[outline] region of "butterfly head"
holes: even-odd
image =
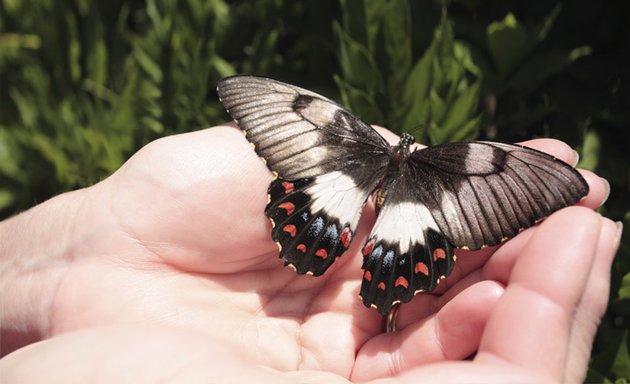
[[[395,161],[400,161],[408,157],[410,153],[409,148],[415,141],[414,136],[406,132],[401,135],[399,142],[396,146],[391,147],[393,153],[391,159]]]
[[[415,143],[415,137],[412,135],[406,132],[405,132],[401,135],[398,147],[403,147],[407,149],[414,143]]]

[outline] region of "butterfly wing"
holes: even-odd
[[[363,249],[363,278],[360,294],[365,305],[374,307],[382,314],[386,314],[394,303],[410,301],[417,292],[433,290],[440,280],[450,273],[454,264],[454,248],[439,228],[427,206],[416,194],[408,167],[402,167],[401,175],[383,187],[385,199],[369,238]]]
[[[272,237],[280,246],[280,256],[299,273],[321,274],[348,248],[357,227],[362,207],[369,196],[384,176],[389,159],[387,142],[375,131],[360,119],[329,99],[307,90],[270,79],[248,76],[237,76],[221,80],[218,85],[218,93],[221,101],[254,146],[256,151],[276,177],[269,187],[269,202],[265,211],[273,223]]]
[[[455,246],[472,249],[495,245],[513,236],[559,209],[576,203],[588,193],[588,185],[581,175],[571,166],[545,153],[519,145],[488,142],[472,142],[468,143],[451,143],[415,151],[410,156],[410,176],[417,192],[429,209],[440,229]]]
[[[295,180],[317,176],[344,168],[367,167],[378,166],[387,158],[388,144],[375,130],[338,104],[316,93],[297,87],[270,79],[251,76],[236,76],[223,79],[218,83],[218,92],[220,100],[253,145],[259,156],[264,159],[269,169],[275,172],[282,178],[288,180]]]
[[[383,188],[385,200],[369,239],[363,250],[364,257],[361,296],[365,305],[376,307],[381,314],[386,314],[394,303],[409,301],[418,291],[432,291],[441,278],[448,276],[454,264],[454,247],[474,249],[497,244],[513,236],[559,209],[576,203],[588,193],[588,185],[579,173],[569,165],[542,152],[518,145],[487,142],[447,144],[415,151],[400,167],[400,175]]]

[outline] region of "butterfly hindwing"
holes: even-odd
[[[581,175],[569,165],[545,153],[518,145],[489,142],[472,142],[468,143],[451,143],[415,151],[409,156],[410,172],[414,190],[430,210],[440,228],[455,246],[473,249],[494,245],[514,236],[521,230],[530,226],[559,209],[576,203],[588,193],[588,185]]]
[[[285,265],[290,265],[300,274],[308,273],[318,276],[325,272],[330,265],[348,248],[352,240],[359,216],[362,203],[359,199],[354,203],[358,206],[349,207],[348,215],[341,215],[337,212],[330,212],[316,206],[312,194],[313,189],[318,185],[317,178],[302,179],[295,181],[288,181],[278,178],[271,183],[269,190],[270,201],[265,211],[266,215],[271,219],[273,224],[272,237],[280,246],[280,255],[285,261]]]
[[[443,235],[430,212],[421,200],[416,199],[409,183],[409,178],[403,174],[384,187],[385,199],[369,238],[363,249],[363,279],[360,294],[365,305],[375,307],[381,315],[387,313],[393,304],[409,302],[417,292],[432,291],[441,279],[451,273],[454,263],[454,250],[447,238]]]
[[[272,182],[269,188],[269,201],[265,213],[273,222],[272,238],[280,245],[280,255],[285,261],[285,265],[290,265],[300,274],[308,273],[318,276],[324,273],[327,269],[350,245],[355,234],[361,211],[370,191],[356,187],[352,179],[338,171],[316,177],[290,181],[278,178]]]

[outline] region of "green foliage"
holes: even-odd
[[[272,0],[229,6],[222,0],[196,0],[184,1],[166,0],[91,2],[77,0],[64,2],[30,0],[21,2],[4,0],[0,9],[0,130],[0,219],[60,192],[93,184],[117,169],[130,155],[147,142],[164,135],[197,129],[228,119],[216,98],[215,87],[219,78],[242,71],[264,73],[270,71],[282,57],[275,51],[279,35],[278,20],[284,17],[300,20],[295,14],[305,13],[305,9],[288,9],[284,15],[269,17],[269,12],[280,9],[282,4]],[[234,56],[238,62],[235,66],[228,59]],[[304,63],[303,59],[294,61],[293,65]]]
[[[33,0],[0,0],[0,218],[12,215],[55,194],[95,183],[115,170],[142,145],[161,136],[203,128],[229,119],[216,99],[215,85],[218,78],[237,73],[258,73],[303,86],[342,102],[368,122],[387,126],[395,132],[412,132],[420,142],[434,144],[457,140],[484,139],[516,141],[542,136],[561,138],[581,152],[581,165],[609,180],[613,191],[601,212],[630,228],[630,150],[630,43],[627,19],[630,2],[542,0],[532,2],[477,0],[418,2],[406,0],[371,1],[357,0],[298,2],[279,0],[231,2],[223,0],[114,0],[109,2]],[[624,382],[629,374],[628,333],[630,326],[630,237],[627,230],[612,271],[611,301],[594,346],[588,382]]]
[[[419,141],[434,144],[459,140],[471,140],[477,138],[480,121],[478,106],[481,82],[481,74],[465,44],[455,40],[452,24],[444,10],[434,32],[430,46],[416,62],[412,62],[412,28],[409,5],[406,0],[396,0],[390,2],[350,1],[342,2],[342,12],[343,26],[335,22],[334,27],[338,40],[341,75],[334,76],[344,103],[368,121],[390,127],[398,133],[407,132],[414,134]]]

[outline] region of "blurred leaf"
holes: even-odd
[[[95,42],[93,48],[90,52],[89,59],[89,64],[88,75],[93,82],[95,86],[99,91],[97,94],[102,94],[102,90],[106,83],[107,77],[107,52],[104,39],[98,38]]]
[[[554,24],[557,18],[560,14],[562,10],[562,3],[557,3],[548,14],[543,21],[538,27],[534,29],[534,34],[536,38],[539,43],[546,39]]]
[[[394,110],[394,115],[402,120],[401,127],[402,131],[413,133],[418,141],[425,142],[425,138],[420,129],[426,129],[431,117],[430,112],[430,106],[428,102],[432,82],[432,68],[435,57],[435,48],[433,44],[415,64],[408,77],[406,84],[403,89],[400,105],[397,110]]]
[[[618,296],[619,294],[619,299],[629,299],[630,301],[630,272],[623,277],[619,291]]]
[[[545,39],[559,14],[562,8],[561,4],[557,4],[549,13],[543,22],[536,28],[529,28],[520,24],[513,13],[508,13],[503,20],[490,23],[486,30],[486,35],[489,51],[499,76],[505,77],[517,69],[527,56],[529,56],[536,46]]]
[[[38,49],[41,47],[41,40],[39,36],[32,34],[0,33],[0,49],[13,48]]]
[[[383,81],[373,57],[366,47],[350,38],[338,23],[334,21],[333,28],[338,38],[339,50],[339,58],[342,71],[342,76],[347,83],[352,84],[360,84],[366,89],[373,92],[383,89]]]
[[[503,20],[491,23],[488,27],[487,32],[487,37],[489,50],[496,68],[498,72],[501,76],[505,76],[515,69],[515,68],[529,53],[532,48],[533,43],[525,28],[518,23],[514,14],[508,13]]]
[[[380,111],[373,98],[363,90],[353,87],[342,79],[340,76],[335,75],[334,78],[340,90],[343,104],[349,107],[351,111],[360,116],[362,120],[371,123],[383,121],[383,116]]]
[[[599,372],[594,369],[589,367],[584,382],[587,383],[613,384],[614,383],[607,378],[600,372]]]
[[[580,157],[579,166],[581,168],[592,170],[594,170],[597,168],[599,160],[599,156],[601,149],[601,143],[598,132],[595,130],[588,130],[584,136],[584,140],[582,146],[582,152]]]
[[[564,69],[574,61],[581,57],[589,55],[591,51],[590,47],[580,47],[570,51],[558,52],[547,52],[539,54],[533,56],[524,63],[522,65],[507,84],[507,89],[516,90],[521,94],[528,93],[542,85],[548,78]]]
[[[20,10],[22,7],[22,1],[20,0],[3,0],[3,5],[4,9],[9,15],[14,16],[18,15]]]
[[[590,367],[596,371],[602,373],[606,373],[606,376],[613,378],[610,374],[615,363],[618,355],[622,347],[623,341],[626,337],[627,331],[621,330],[609,324],[603,324],[598,333],[598,338],[604,347],[604,349],[598,350],[596,355],[592,356],[590,364]]]
[[[225,60],[218,56],[213,57],[213,65],[214,67],[217,71],[220,77],[224,77],[231,76],[236,74],[236,71],[234,67],[229,63]]]
[[[445,132],[456,132],[461,126],[465,125],[476,112],[478,103],[480,86],[480,82],[478,81],[463,89],[458,95],[454,97],[447,116],[445,118],[442,125]]]
[[[2,188],[0,188],[0,212],[8,207],[13,203],[15,199],[13,194],[10,190]]]
[[[34,149],[41,153],[46,160],[53,164],[56,177],[63,183],[69,183],[72,179],[73,169],[72,162],[67,157],[61,148],[49,137],[38,132],[32,132],[29,136],[23,135],[21,140],[30,140]]]
[[[401,107],[395,112],[397,116],[404,116],[403,130],[414,134],[419,141],[437,144],[458,139],[473,139],[477,137],[481,118],[476,117],[478,108],[481,82],[477,80],[472,82],[468,79],[474,79],[475,73],[480,74],[479,70],[474,64],[469,50],[460,43],[455,41],[451,23],[444,14],[441,21],[435,30],[433,40],[421,59],[416,62],[408,77],[401,101]]]
[[[628,331],[626,331],[620,344],[618,352],[616,356],[611,370],[614,375],[619,378],[630,378],[630,356],[628,342]]]
[[[374,39],[367,36],[371,35],[375,37],[379,27],[379,23],[370,21],[375,17],[378,18],[380,14],[380,9],[382,6],[383,2],[379,2],[360,0],[342,0],[339,2],[342,13],[342,25],[345,32],[349,37],[360,44],[370,48],[373,46]],[[368,9],[372,10],[369,17],[367,14]],[[341,28],[341,25],[333,26],[335,28]],[[373,29],[369,33],[367,28]]]
[[[390,75],[388,79],[388,85],[391,103],[398,103],[400,92],[406,81],[408,73],[411,67],[412,54],[411,45],[411,25],[409,5],[406,0],[393,0],[388,2],[372,2],[375,3],[384,4],[383,9],[379,9],[382,15],[382,24],[385,50],[388,63],[388,67]]]
[[[143,69],[151,78],[155,82],[160,82],[162,79],[162,72],[159,65],[146,53],[140,48],[136,48],[134,51],[134,57],[138,63]]]
[[[397,12],[399,7],[406,7],[406,1],[395,0],[393,1],[380,1],[362,0],[365,16],[365,20],[362,27],[365,31],[366,35],[365,39],[365,43],[370,52],[375,52],[377,47],[379,44],[379,34],[382,28],[386,29],[390,27],[387,24],[391,23],[390,17],[400,20],[400,16]],[[343,20],[349,20],[348,16]],[[384,33],[390,33],[385,31],[384,31]]]
[[[77,24],[75,16],[69,12],[66,12],[65,15],[68,30],[69,34],[69,40],[68,61],[70,68],[70,76],[74,82],[79,80],[82,74],[81,69],[80,60],[82,52],[77,29]]]
[[[12,100],[16,107],[19,114],[20,121],[24,126],[29,127],[34,127],[37,117],[37,113],[35,109],[32,101],[27,99],[18,89],[14,88],[8,90]]]
[[[15,157],[12,153],[12,148],[14,148],[14,140],[12,136],[9,136],[9,131],[5,128],[0,126],[0,174],[4,174],[10,176],[15,176],[19,171],[19,167]]]

